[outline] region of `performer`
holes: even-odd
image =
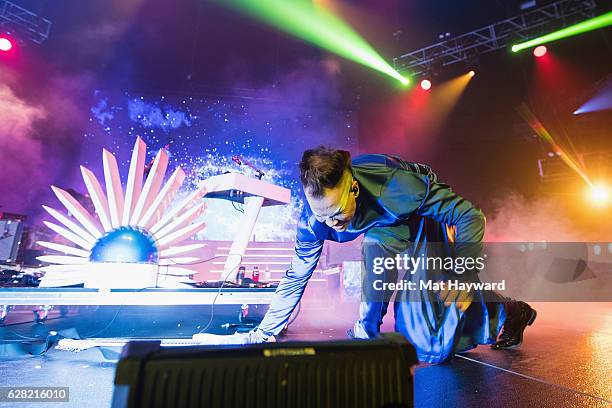
[[[307,201],[298,225],[294,257],[275,294],[268,311],[258,328],[247,334],[230,336],[222,341],[211,340],[206,334],[193,336],[204,341],[226,343],[255,343],[268,341],[282,330],[303,294],[307,283],[318,263],[325,239],[340,242],[351,241],[363,233],[364,289],[368,288],[360,305],[359,318],[350,333],[353,338],[371,338],[377,336],[388,306],[389,292],[372,293],[372,282],[381,276],[372,270],[377,259],[393,258],[398,254],[406,253],[413,257],[439,255],[453,253],[455,257],[480,257],[482,252],[485,218],[482,211],[441,183],[429,166],[404,161],[394,156],[373,154],[364,155],[351,159],[349,152],[325,147],[304,151],[300,166],[300,175]],[[536,318],[536,311],[526,304],[494,295],[486,297],[480,292],[415,290],[401,293],[395,300],[395,329],[403,334],[415,347],[420,361],[435,363],[445,361],[455,353],[483,344],[492,344],[495,349],[513,348],[521,344],[524,330]],[[421,268],[406,275],[411,281],[441,279],[440,272]],[[398,275],[397,268],[387,264],[382,279],[387,282],[396,282]],[[478,280],[473,267],[460,278],[470,281]]]

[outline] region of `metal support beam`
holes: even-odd
[[[560,156],[550,152],[549,157],[538,160],[538,171],[541,183],[559,182],[566,183],[572,180],[581,180],[577,173],[571,169],[561,160]],[[612,163],[612,151],[592,151],[590,152],[577,154],[576,158],[578,162],[587,173],[600,174],[611,174],[610,163]]]
[[[471,59],[479,55],[509,47],[512,43],[524,41],[573,24],[594,17],[596,5],[594,0],[561,0],[516,16],[414,51],[406,53],[394,59],[394,66],[399,72],[417,75],[429,72],[435,66],[446,66]]]
[[[9,1],[4,0],[0,0],[0,30],[10,31],[18,35],[23,39],[27,39],[39,44],[46,40],[49,35],[51,27],[51,21]]]

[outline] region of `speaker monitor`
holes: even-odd
[[[193,408],[198,407],[374,407],[413,407],[413,386],[412,367],[417,364],[415,349],[400,334],[390,333],[371,340],[316,342],[293,342],[271,343],[243,346],[196,346],[165,348],[157,341],[138,341],[127,343],[117,366],[112,406],[116,408],[135,407]]]

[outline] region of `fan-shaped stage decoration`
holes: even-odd
[[[95,217],[67,192],[55,186],[50,187],[70,215],[46,206],[42,206],[58,223],[44,221],[45,225],[74,245],[66,245],[38,240],[39,245],[62,254],[39,256],[39,260],[52,264],[41,269],[46,272],[41,285],[46,286],[57,286],[84,282],[86,287],[123,288],[145,288],[184,279],[194,271],[179,266],[198,262],[199,258],[190,254],[202,248],[204,244],[176,245],[205,228],[204,222],[197,220],[206,207],[201,199],[205,193],[204,185],[174,205],[170,206],[185,178],[184,172],[179,166],[162,187],[169,159],[164,149],[159,151],[143,184],[146,154],[146,144],[138,137],[132,153],[125,193],[123,191],[116,158],[108,150],[103,150],[103,162],[105,191],[92,171],[82,166],[81,171],[87,190],[95,208]]]

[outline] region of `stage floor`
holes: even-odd
[[[576,303],[554,304],[536,304],[539,313],[537,322],[526,331],[525,342],[520,349],[505,351],[494,351],[484,346],[455,357],[451,363],[440,365],[424,365],[417,368],[415,383],[415,407],[469,407],[473,406],[516,407],[594,407],[611,406],[612,400],[612,304],[580,304]],[[115,362],[106,360],[99,351],[94,349],[73,353],[53,349],[43,356],[0,361],[0,386],[70,386],[70,402],[61,404],[62,407],[110,407],[115,366]],[[340,320],[334,326],[314,324],[314,316],[321,313],[309,313],[307,309],[297,320],[285,339],[332,339],[345,338],[352,310],[340,314]],[[392,324],[392,319],[388,319],[387,328]],[[34,407],[45,404],[27,404]]]

